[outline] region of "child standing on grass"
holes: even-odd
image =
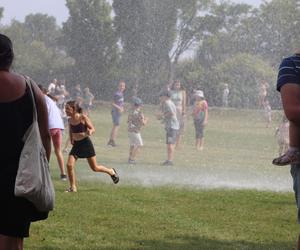
[[[292,164],[300,164],[300,49],[298,49],[294,55],[286,58],[282,60],[279,70],[277,84],[277,90],[280,91],[283,107],[286,116],[289,121],[289,146],[288,150],[284,154],[277,158],[276,158],[271,162],[275,165],[282,166]]]
[[[200,90],[196,90],[194,96],[194,101],[195,99],[192,116],[193,115],[195,129],[196,143],[196,149],[200,151],[203,150],[204,142],[204,128],[207,123],[208,117],[208,106],[207,102],[204,98],[204,92]]]
[[[76,101],[68,101],[65,106],[66,112],[69,118],[68,122],[69,124],[70,141],[73,146],[69,154],[67,165],[68,175],[70,184],[70,188],[65,192],[77,192],[76,178],[74,169],[76,160],[79,158],[86,158],[91,169],[96,172],[103,172],[108,174],[116,185],[119,181],[119,177],[115,169],[106,167],[101,165],[97,165],[96,158],[95,150],[90,137],[95,131],[94,127],[88,116],[83,114],[81,108]]]
[[[131,164],[135,164],[136,162],[135,163],[136,156],[139,150],[143,145],[143,142],[140,131],[142,126],[146,124],[147,120],[142,112],[141,108],[142,104],[142,100],[140,98],[134,97],[133,100],[133,104],[128,116],[128,134],[129,142],[130,146],[128,163]]]
[[[177,135],[179,128],[179,122],[177,118],[177,112],[175,104],[170,99],[171,95],[170,91],[166,90],[165,90],[160,93],[160,101],[161,113],[156,115],[159,120],[162,120],[165,125],[166,134],[167,154],[167,160],[162,163],[161,165],[166,166],[172,166],[173,164],[174,151],[177,137]]]

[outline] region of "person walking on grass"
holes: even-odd
[[[174,151],[176,143],[177,134],[179,129],[179,123],[176,114],[177,112],[175,104],[170,99],[171,95],[170,91],[165,91],[160,92],[160,99],[161,113],[156,115],[158,120],[162,120],[165,125],[166,134],[167,156],[167,160],[162,163],[162,165],[167,166],[173,166]]]
[[[61,148],[62,144],[62,132],[64,129],[64,124],[58,107],[51,95],[47,95],[48,90],[41,85],[38,85],[41,91],[43,92],[47,106],[48,113],[48,117],[49,129],[54,150],[56,156],[60,171],[60,179],[64,181],[67,180],[67,176],[65,172],[64,161],[62,152]]]
[[[115,93],[113,98],[112,107],[111,113],[112,117],[113,126],[111,131],[110,138],[107,144],[109,146],[115,147],[116,145],[116,139],[120,123],[121,116],[124,111],[124,94],[123,96],[126,86],[126,85],[124,81],[120,81],[118,87],[118,89]]]
[[[200,90],[196,90],[194,96],[194,102],[193,111],[192,115],[194,120],[195,133],[196,141],[196,149],[200,151],[203,150],[204,144],[204,130],[206,123],[207,125],[208,117],[208,106],[207,102],[204,98],[204,92]]]
[[[114,168],[108,168],[104,166],[97,164],[95,150],[90,137],[95,131],[94,127],[88,116],[83,114],[81,108],[76,101],[68,101],[65,106],[66,112],[69,118],[68,122],[69,124],[70,141],[73,146],[69,154],[67,162],[67,167],[70,186],[67,192],[77,192],[76,178],[74,169],[77,158],[86,158],[91,169],[96,172],[102,172],[108,174],[116,185],[119,181],[119,176]]]
[[[129,152],[129,156],[128,163],[131,164],[136,164],[135,160],[138,153],[140,149],[143,145],[143,142],[140,131],[142,126],[143,126],[147,123],[147,119],[144,116],[141,109],[142,105],[142,101],[141,99],[137,97],[133,97],[133,101],[131,110],[129,111],[128,120],[128,135],[130,148]]]

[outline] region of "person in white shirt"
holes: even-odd
[[[61,148],[62,142],[62,132],[64,129],[64,124],[61,115],[61,113],[55,102],[51,97],[51,95],[47,96],[47,90],[40,85],[39,86],[40,88],[44,94],[46,103],[47,104],[49,128],[54,150],[58,163],[60,170],[60,176],[61,180],[67,180],[67,177],[65,172],[64,161],[62,152]]]

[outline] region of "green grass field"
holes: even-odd
[[[108,107],[100,104],[91,116],[97,131],[92,138],[96,149],[98,162],[105,165],[115,167],[120,174],[120,184],[113,185],[109,177],[102,174],[91,172],[85,160],[79,160],[76,166],[78,181],[78,194],[64,193],[69,184],[60,180],[57,164],[54,155],[51,160],[52,173],[56,190],[56,207],[47,220],[32,224],[30,238],[25,241],[25,249],[136,249],[294,249],[299,230],[296,219],[297,212],[291,186],[292,185],[288,167],[273,167],[270,162],[277,153],[277,147],[274,135],[275,129],[279,122],[280,116],[278,112],[274,112],[274,120],[271,128],[266,128],[262,113],[258,111],[245,111],[210,109],[209,122],[205,132],[205,148],[201,153],[194,149],[194,131],[191,119],[188,119],[182,148],[176,152],[174,167],[163,167],[159,164],[166,159],[163,127],[154,117],[155,108],[146,106],[145,113],[149,118],[149,123],[142,132],[145,145],[138,157],[138,164],[134,166],[127,165],[128,151],[125,113],[116,148],[107,148],[106,144],[111,127],[111,121]],[[234,189],[229,188],[231,182],[235,184]],[[221,182],[223,176],[227,183]],[[190,180],[194,185],[189,185]],[[262,186],[260,181],[265,182]]]

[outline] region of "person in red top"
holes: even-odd
[[[196,149],[200,151],[203,150],[204,140],[204,128],[207,123],[208,119],[208,106],[207,102],[204,98],[204,96],[203,91],[199,90],[196,90],[194,96],[194,101],[195,99],[193,110],[192,117],[193,115],[195,129],[196,145]]]

